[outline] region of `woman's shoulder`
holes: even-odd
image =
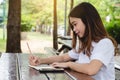
[[[113,42],[108,38],[104,38],[102,39],[97,43],[103,43],[108,44],[109,42],[109,44]]]
[[[92,44],[108,44],[113,42],[108,38],[104,38],[102,39],[97,42],[92,42]]]
[[[110,46],[113,46],[113,43],[111,39],[107,38],[104,38],[102,39],[95,44],[95,45],[102,46],[108,46],[106,47]]]

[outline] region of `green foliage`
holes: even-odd
[[[28,0],[30,1],[23,0],[22,3],[22,14],[27,15],[31,15],[34,17],[32,19],[35,23],[35,21],[39,21],[39,25],[43,23],[46,25],[51,25],[53,17],[51,13],[53,12],[53,4],[52,6],[53,1],[52,0],[46,1],[48,0],[36,0],[32,1],[34,0]]]
[[[26,15],[22,15],[21,26],[21,30],[22,32],[26,32],[31,31],[31,29],[34,24],[32,21],[31,16],[29,15],[24,16]]]
[[[44,25],[51,26],[53,23],[53,0],[22,0],[22,14],[27,14],[25,15],[32,14],[30,15],[34,16],[34,21],[39,21],[39,25],[43,24],[44,22]],[[63,24],[64,24],[65,12],[65,0],[57,0],[57,15],[58,25]],[[67,15],[69,13],[70,9],[70,4],[71,0],[66,1],[68,2],[67,5]],[[75,1],[76,3],[76,0]]]
[[[26,23],[22,23],[21,26],[21,30],[22,32],[26,32],[31,30],[31,25],[29,23],[25,22]]]
[[[106,25],[106,29],[110,36],[111,35],[120,45],[120,22],[118,21],[112,21]]]

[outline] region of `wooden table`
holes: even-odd
[[[1,58],[0,56],[0,80],[19,80],[18,74],[19,76],[18,70],[18,66],[16,66],[17,62],[17,59],[16,54],[10,54],[2,53],[4,54],[0,54]]]
[[[28,57],[30,55],[26,54],[22,54],[18,53],[20,54],[15,53],[17,54],[8,53],[4,53],[1,55],[0,62],[0,80],[95,80],[90,77],[90,76],[80,73],[70,70],[65,70],[65,72],[59,73],[41,73],[38,71],[34,69],[29,67],[28,64],[29,66]],[[44,54],[34,54],[41,57],[47,57],[52,55]],[[72,77],[68,76],[71,75],[72,75]]]

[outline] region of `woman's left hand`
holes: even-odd
[[[51,66],[56,67],[65,68],[69,68],[69,64],[68,66],[69,62],[61,62],[63,63],[57,62],[55,62],[51,64]]]

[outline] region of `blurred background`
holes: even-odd
[[[37,53],[39,52],[43,52],[43,47],[48,46],[53,47],[53,31],[54,27],[53,21],[54,21],[53,17],[54,17],[53,11],[54,7],[53,8],[54,2],[53,0],[21,0],[21,48],[23,53],[27,53],[28,51],[27,47],[26,46],[26,42],[30,42],[29,43],[31,46],[31,49],[33,49],[33,52]],[[71,9],[79,3],[84,1],[92,3],[97,9],[101,17],[105,27],[109,34],[114,37],[116,41],[120,44],[120,0],[97,0],[99,1],[93,0],[56,0],[57,16],[57,35],[60,36],[70,35],[70,32],[68,28],[68,17],[67,17]],[[9,2],[8,0],[0,0],[0,52],[5,52],[6,50],[7,28],[6,30],[6,28],[8,16]],[[33,45],[34,43],[34,46],[32,46]],[[68,33],[69,31],[69,35]],[[23,33],[23,37],[22,35]]]

